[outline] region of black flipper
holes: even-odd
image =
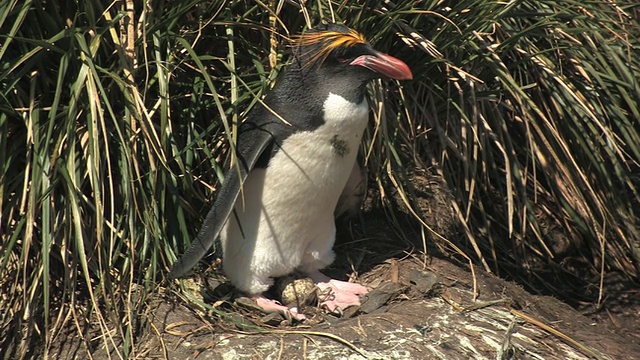
[[[238,156],[238,166],[233,166],[227,170],[224,181],[201,227],[199,233],[190,246],[178,260],[173,264],[168,276],[171,279],[182,277],[196,265],[209,251],[218,237],[234,208],[235,203],[241,191],[242,185],[253,168],[266,150],[270,148],[274,141],[273,135],[268,130],[253,126],[248,132],[241,132],[237,150]],[[215,252],[222,253],[218,245]]]

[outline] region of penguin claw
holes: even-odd
[[[359,295],[364,295],[368,293],[368,289],[363,285],[332,279],[317,271],[310,274],[310,276],[320,290],[319,299],[320,307],[324,308],[331,312],[340,314],[347,308],[351,306],[357,306],[361,305],[360,299]]]
[[[319,302],[321,307],[324,308],[333,313],[340,313],[347,308],[351,306],[357,306],[361,305],[360,299],[357,293],[332,286],[334,284],[328,283],[318,283],[317,285],[321,292],[319,296]]]
[[[281,304],[277,301],[272,299],[267,298],[262,295],[255,295],[251,297],[255,302],[264,312],[270,313],[277,312],[282,314],[288,320],[294,319],[298,321],[306,320],[306,316],[302,313],[299,313],[297,308],[295,307],[290,308]]]
[[[320,304],[320,308],[330,313],[339,316],[337,317],[342,317],[343,313],[343,308],[344,304],[339,304],[333,301],[329,300],[321,303]]]

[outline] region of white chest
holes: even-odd
[[[316,192],[320,192],[320,203],[314,204],[324,210],[325,206],[335,207],[335,202],[343,189],[349,176],[356,158],[364,129],[368,120],[368,107],[366,99],[359,104],[354,104],[335,94],[330,94],[324,104],[324,124],[315,130],[302,132],[291,135],[282,143],[278,153],[272,159],[266,171],[265,192],[284,192],[291,195],[283,195],[293,201],[304,203],[304,199],[308,197],[312,201]],[[328,204],[322,203],[324,198]]]
[[[351,173],[368,119],[368,105],[366,99],[358,104],[350,102],[338,95],[330,94],[323,105],[325,123],[312,131],[306,131],[295,133],[284,140],[266,169],[253,169],[244,184],[243,195],[239,198],[235,208],[247,224],[257,224],[265,220],[265,216],[291,224],[291,221],[306,222],[318,223],[318,217],[333,220],[333,213],[338,199]],[[272,226],[271,230],[276,233],[280,232],[279,226]]]
[[[273,282],[269,278],[283,275],[302,265],[310,258],[319,259],[325,265],[333,261],[331,247],[335,237],[334,211],[339,197],[346,184],[354,165],[362,135],[368,119],[368,106],[365,100],[359,104],[352,103],[339,96],[331,94],[324,103],[324,124],[315,130],[295,133],[284,140],[266,168],[252,170],[244,184],[243,193],[234,206],[236,211],[221,234],[224,253],[225,271],[237,287],[250,293],[261,293]]]

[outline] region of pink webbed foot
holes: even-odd
[[[255,301],[257,305],[266,312],[270,313],[274,312],[278,312],[282,314],[287,318],[292,318],[301,321],[307,318],[304,314],[298,312],[298,309],[295,307],[290,308],[279,303],[278,301],[266,298],[262,295],[254,295],[250,298]]]
[[[319,293],[320,306],[325,308],[331,312],[340,312],[351,306],[360,305],[360,295],[364,295],[368,293],[368,289],[364,286],[359,284],[336,280],[329,277],[317,271],[308,274],[316,284],[319,289]]]

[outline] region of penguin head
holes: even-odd
[[[314,71],[332,77],[340,76],[365,83],[373,79],[383,77],[399,80],[412,80],[412,74],[408,66],[401,60],[376,50],[369,44],[364,36],[358,32],[343,25],[337,24],[324,24],[310,30],[294,39],[295,43],[294,54],[298,64],[303,72]]]

